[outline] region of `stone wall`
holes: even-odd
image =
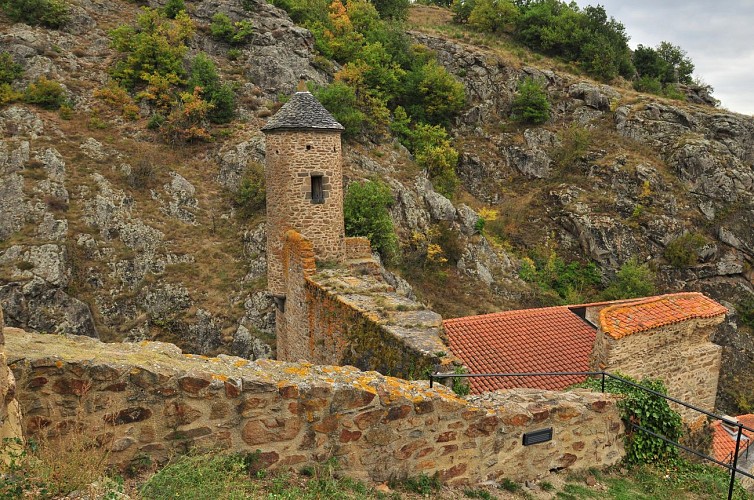
[[[341,266],[318,270],[314,258],[313,244],[293,230],[285,234],[283,257],[286,301],[284,311],[278,310],[276,318],[277,356],[279,360],[294,361],[303,360],[317,364],[352,365],[364,370],[375,370],[382,373],[409,379],[424,377],[427,371],[451,369],[462,362],[450,354],[443,337],[442,317],[422,305],[396,292],[379,274],[379,265],[371,259],[371,252],[361,239],[356,241],[351,254],[357,258]]]
[[[267,243],[268,287],[271,293],[279,295],[284,293],[282,254],[284,235],[290,229],[295,229],[312,242],[318,260],[340,262],[345,259],[341,140],[340,131],[290,130],[269,131],[266,135],[266,164],[265,171],[267,210]],[[311,197],[311,179],[312,175],[323,176],[324,203],[314,203]]]
[[[639,379],[645,377],[660,378],[665,382],[669,395],[709,411],[714,411],[721,360],[721,347],[711,343],[710,339],[723,316],[707,319],[694,319],[637,333],[618,339],[611,338],[598,328],[592,359],[592,369],[604,369],[610,372],[621,372]],[[699,413],[674,405],[686,421],[695,421],[700,417]]]
[[[182,354],[176,346],[161,343],[105,344],[90,338],[32,334],[9,328],[6,337],[9,362],[18,382],[18,398],[23,409],[25,431],[31,435],[42,433],[54,436],[73,428],[81,428],[96,435],[100,443],[111,448],[110,461],[123,467],[145,455],[162,462],[172,453],[194,447],[261,452],[261,463],[274,468],[297,468],[336,457],[345,474],[361,479],[379,481],[411,475],[438,473],[442,479],[455,484],[502,478],[533,479],[563,468],[574,470],[606,466],[618,462],[624,454],[621,436],[623,431],[614,397],[582,390],[568,393],[516,390],[462,400],[442,385],[431,390],[425,381],[409,382],[349,367],[319,366],[264,360],[254,362],[230,356],[211,358]],[[549,427],[553,429],[553,441],[522,447],[522,433]]]
[[[6,439],[22,438],[21,427],[21,416],[19,406],[15,396],[16,385],[14,376],[8,368],[6,361],[4,335],[4,315],[0,307],[0,461],[6,458],[5,453],[9,450],[2,445]]]

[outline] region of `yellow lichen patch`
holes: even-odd
[[[366,376],[362,376],[353,381],[352,385],[357,388],[373,394],[377,394],[377,390],[368,383],[375,381],[374,379]]]
[[[57,361],[56,360],[55,365],[57,368],[61,368],[62,367],[64,363],[61,361]]]
[[[233,366],[238,367],[238,368],[247,366],[249,363],[248,361],[244,360],[239,360],[235,362],[234,361]]]
[[[308,375],[310,372],[310,365],[302,364],[303,365],[293,366],[283,369],[284,373],[293,375],[304,376]]]
[[[228,376],[219,374],[212,374],[212,379],[217,380],[223,381],[223,382],[228,380],[229,378]]]
[[[140,342],[139,341],[139,346],[142,347],[147,347],[150,343],[150,342],[145,340]]]

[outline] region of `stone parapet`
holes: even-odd
[[[277,359],[289,361],[305,360],[317,364],[352,365],[364,370],[372,370],[409,379],[423,377],[428,371],[453,369],[463,363],[451,354],[444,339],[441,316],[421,304],[398,293],[371,267],[380,268],[372,258],[350,260],[351,265],[342,265],[326,269],[317,269],[312,244],[297,232],[291,230],[285,234],[283,255],[285,288],[285,309],[276,313]],[[356,246],[366,248],[369,242],[356,241]],[[375,266],[364,265],[367,260]]]
[[[264,360],[254,362],[230,356],[211,358],[183,354],[175,345],[156,343],[106,344],[90,338],[31,334],[11,328],[5,332],[9,362],[18,380],[18,398],[24,411],[24,425],[27,433],[56,435],[78,423],[112,450],[110,461],[123,467],[144,454],[159,461],[188,448],[259,451],[261,463],[272,468],[298,468],[336,457],[345,474],[359,479],[380,481],[425,473],[455,484],[501,478],[532,479],[563,468],[577,470],[614,464],[623,457],[622,426],[614,396],[581,391],[562,393],[518,390],[463,399],[441,385],[430,390],[426,381],[410,382],[348,367],[325,366]],[[526,447],[522,445],[522,433],[549,427],[553,429],[553,441]]]
[[[10,440],[23,439],[21,428],[21,416],[18,402],[15,398],[16,388],[15,378],[7,366],[4,341],[4,315],[0,307],[0,460],[6,460],[6,453],[17,445],[11,444],[4,446],[5,440]]]

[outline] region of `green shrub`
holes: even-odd
[[[4,83],[0,83],[0,106],[14,102],[20,100],[23,96],[23,94],[14,90],[10,84]]]
[[[437,125],[429,125],[421,123],[411,132],[411,148],[414,153],[417,164],[427,171],[435,189],[441,194],[449,198],[453,197],[460,183],[455,170],[457,165],[459,156],[457,151],[452,146],[444,128]]]
[[[754,329],[754,296],[749,293],[742,301],[737,304],[736,309],[738,316],[740,324],[748,326],[749,328]]]
[[[646,427],[651,431],[668,439],[676,442],[681,438],[683,427],[680,415],[670,407],[666,399],[652,394],[614,379],[606,378],[605,383],[605,391],[611,393],[622,394],[626,396],[618,404],[622,418],[626,423],[626,462],[635,464],[663,462],[678,457],[678,449],[662,440],[640,430],[632,429],[629,422]],[[658,379],[644,378],[638,384],[642,386],[662,394],[667,394],[664,383]],[[601,390],[601,379],[590,379],[580,387],[587,387],[595,391]],[[623,378],[632,382],[637,383],[633,378],[618,373]]]
[[[234,196],[234,203],[239,210],[240,215],[244,219],[248,219],[261,211],[265,207],[266,201],[266,192],[263,166],[256,164],[252,164],[241,180],[238,190]]]
[[[554,251],[550,251],[546,257],[534,253],[533,258],[523,258],[519,270],[519,277],[525,281],[535,283],[545,292],[555,292],[560,301],[571,304],[583,302],[596,294],[596,289],[601,283],[601,277],[596,265],[592,262],[585,264],[576,261],[566,262]]]
[[[656,294],[656,288],[655,284],[656,278],[654,272],[650,269],[646,263],[641,264],[635,259],[631,259],[622,265],[615,278],[601,294],[602,300],[615,300],[651,296]]]
[[[23,75],[24,71],[22,66],[16,63],[12,56],[7,52],[0,52],[0,84],[10,84]]]
[[[589,130],[575,123],[574,123],[559,133],[560,144],[553,153],[553,158],[560,169],[567,169],[586,154],[591,143],[591,134]]]
[[[643,92],[655,94],[660,94],[662,91],[662,84],[658,78],[646,75],[641,77],[633,82],[633,89],[639,92]]]
[[[64,0],[0,0],[0,6],[11,19],[16,22],[22,22],[33,25],[40,25],[52,28],[59,28],[68,21],[70,16],[68,7]]]
[[[401,20],[406,18],[408,9],[410,4],[409,0],[372,0],[372,2],[379,13],[381,18],[386,19],[396,19]]]
[[[212,18],[210,27],[210,31],[213,37],[219,40],[222,40],[232,45],[242,45],[249,41],[253,35],[253,25],[250,21],[245,20],[234,22],[224,13],[217,13]]]
[[[210,103],[212,107],[207,116],[211,122],[221,124],[230,122],[235,117],[236,96],[235,92],[230,84],[223,84],[210,94]]]
[[[164,8],[164,12],[166,17],[170,19],[175,19],[178,14],[186,9],[185,5],[184,0],[168,0]]]
[[[670,242],[665,249],[664,256],[673,267],[680,268],[686,268],[695,265],[698,261],[698,251],[703,247],[706,242],[705,238],[701,235],[697,233],[686,233]]]
[[[465,107],[466,99],[464,86],[433,59],[426,63],[417,66],[407,74],[405,93],[403,98],[404,106],[413,119],[434,124],[447,124]]]
[[[212,60],[204,53],[200,52],[192,59],[189,78],[187,82],[187,87],[191,92],[197,86],[201,88],[203,95],[208,95],[217,90],[220,81],[216,66]]]
[[[513,101],[512,112],[512,118],[517,121],[532,124],[541,124],[547,122],[550,116],[550,104],[542,84],[532,78],[526,78],[521,83],[516,94]]]
[[[185,43],[194,33],[193,23],[184,11],[179,12],[174,20],[169,19],[160,11],[144,7],[135,27],[124,25],[113,30],[109,33],[114,48],[123,54],[122,58],[115,63],[111,70],[112,77],[127,89],[132,89],[138,85],[145,85],[150,88],[144,96],[152,100],[159,101],[165,100],[156,94],[169,93],[170,87],[179,83],[185,74],[183,59],[188,49]]]
[[[179,456],[149,479],[141,488],[140,493],[142,497],[153,499],[196,498],[211,499],[215,498],[234,499],[242,499],[254,497],[255,490],[254,485],[248,478],[249,459],[245,456],[236,454],[207,454],[192,456]]]
[[[394,202],[389,186],[379,181],[354,182],[349,186],[344,199],[344,207],[345,229],[347,236],[363,236],[369,238],[373,249],[389,262],[395,258],[398,250],[397,239],[391,216],[388,209]]]
[[[65,92],[62,86],[58,82],[41,77],[35,82],[30,84],[24,92],[23,98],[24,102],[37,105],[46,109],[58,110],[65,101]]]
[[[336,81],[328,86],[317,89],[314,92],[317,98],[326,109],[332,114],[335,119],[345,127],[344,136],[348,138],[358,135],[363,131],[366,120],[366,116],[357,106],[357,101],[356,94],[353,88],[342,82]]]
[[[468,24],[474,28],[481,31],[490,32],[509,31],[515,22],[519,12],[516,6],[509,0],[475,0],[474,4],[468,16]]]

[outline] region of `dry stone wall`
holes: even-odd
[[[280,360],[294,361],[303,360],[318,364],[352,365],[364,370],[375,370],[382,373],[409,379],[420,378],[432,370],[451,370],[462,362],[450,354],[443,336],[441,316],[418,303],[398,293],[379,275],[379,266],[372,258],[365,239],[349,239],[349,252],[355,259],[335,268],[318,270],[314,258],[313,244],[294,230],[285,235],[283,258],[286,301],[284,311],[278,311],[276,319],[277,353]]]
[[[294,229],[312,242],[314,251],[319,260],[341,262],[345,259],[345,237],[343,207],[342,162],[340,131],[292,130],[269,131],[266,135],[266,166],[265,171],[267,210],[267,241],[268,287],[273,294],[285,294],[285,284],[283,280],[283,250],[284,236],[288,230]],[[323,203],[314,203],[311,196],[312,186],[311,176],[322,176]]]
[[[722,353],[722,348],[712,343],[710,339],[718,324],[724,319],[720,316],[708,319],[695,319],[632,334],[617,340],[598,329],[592,357],[592,368],[614,372],[618,371],[639,379],[646,377],[659,378],[665,382],[669,395],[710,411],[714,410]],[[699,413],[674,405],[686,421],[695,421],[700,417]]]
[[[4,350],[4,318],[2,310],[0,308],[0,460],[4,460],[8,448],[2,446],[6,439],[14,440],[22,438],[21,425],[21,418],[19,406],[15,396],[16,387],[14,377],[12,373],[8,368],[6,361],[6,356]]]
[[[462,400],[442,385],[430,390],[427,381],[410,382],[348,367],[320,366],[266,360],[252,361],[226,356],[214,358],[182,354],[176,346],[161,343],[105,344],[87,337],[40,335],[8,328],[6,338],[9,363],[18,380],[18,397],[23,409],[25,431],[30,435],[45,433],[53,437],[76,427],[96,434],[100,443],[111,448],[110,461],[123,467],[146,456],[162,461],[174,452],[194,448],[260,451],[261,464],[274,468],[297,468],[336,457],[345,474],[365,480],[383,481],[393,477],[435,473],[449,483],[466,483],[498,478],[532,479],[563,468],[576,470],[613,464],[623,457],[622,426],[614,397],[582,390],[566,393],[519,390]],[[522,447],[522,433],[552,427],[553,441]]]

